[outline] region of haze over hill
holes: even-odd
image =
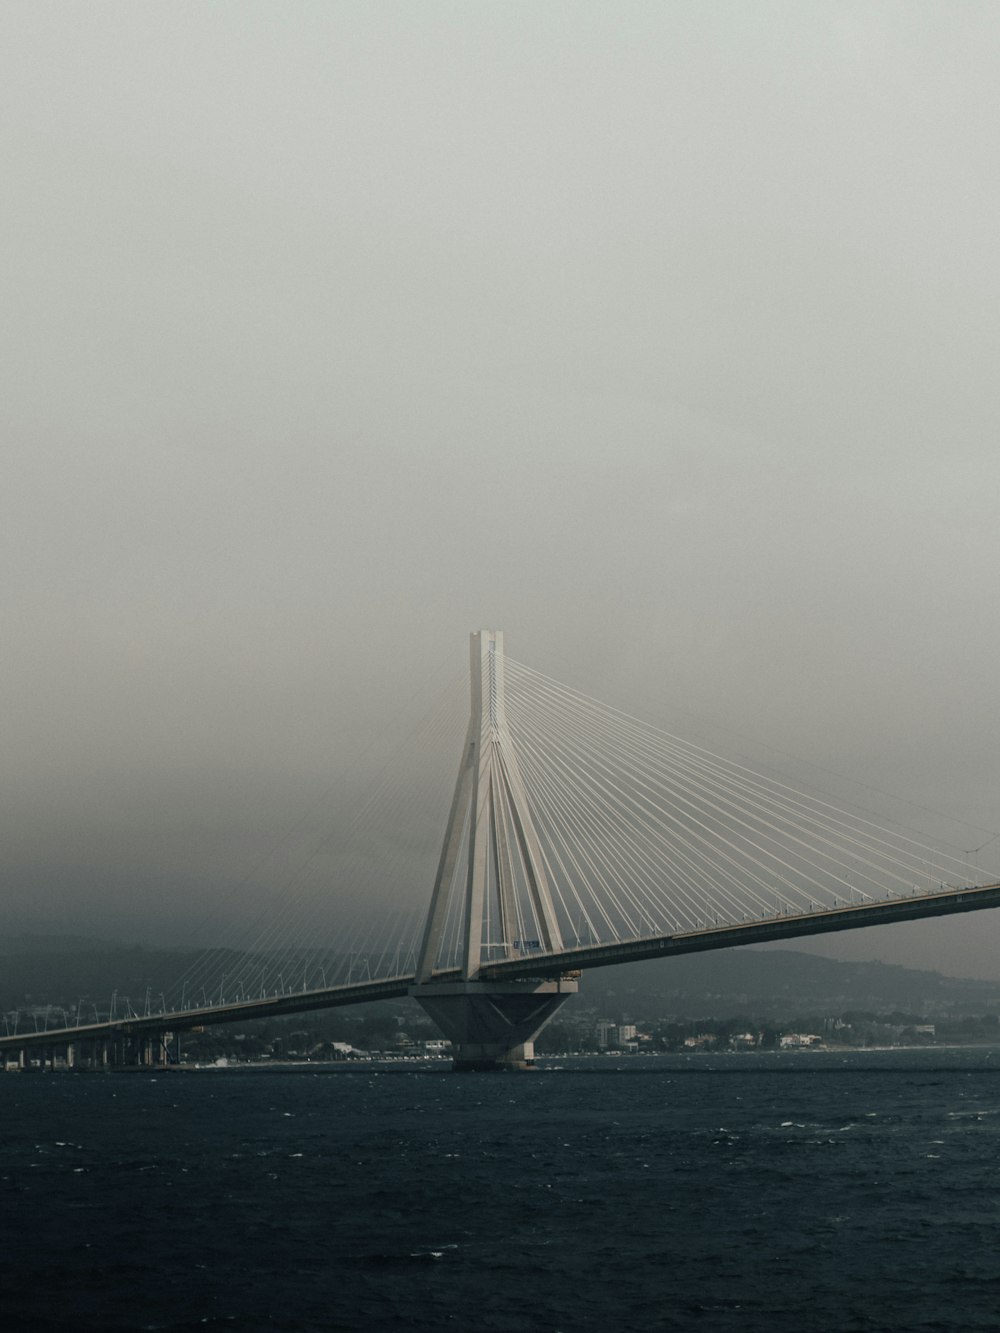
[[[959,979],[890,964],[826,960],[795,951],[744,948],[588,971],[584,974],[578,1006],[595,1007],[608,1014],[623,1011],[690,1017],[727,1017],[745,1013],[785,1020],[808,1012],[837,1014],[852,1009],[880,1012],[900,1010],[929,1016],[983,1014],[1000,1006],[1000,983]],[[186,951],[109,944],[84,940],[9,939],[0,953],[0,1009],[51,1004],[70,1007],[79,1003],[106,1012],[114,992],[123,1013],[127,1004],[140,1011],[148,999],[157,1008],[161,993],[172,994],[178,979],[196,956]]]
[[[900,1010],[930,1016],[986,1012],[1000,1005],[1000,983],[947,977],[942,974],[877,962],[835,961],[796,951],[742,948],[597,971],[585,976],[583,991],[587,1004],[599,999],[607,1010],[640,1007],[646,1012],[722,1018],[744,1013],[787,1019],[807,1013],[838,1014],[851,1009],[881,1012]]]

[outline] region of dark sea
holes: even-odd
[[[1000,1320],[1000,1051],[981,1049],[638,1058],[553,1061],[537,1073],[454,1075],[442,1064],[1,1075],[0,1326],[11,1333],[98,1330],[474,1330],[478,1333],[568,1333],[572,1330],[705,1330],[711,1333],[997,1330]]]

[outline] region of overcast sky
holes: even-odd
[[[0,297],[4,385],[1,919],[5,931],[61,929],[174,942],[323,796],[334,823],[338,798],[465,664],[469,630],[502,627],[510,655],[717,750],[834,773],[948,816],[952,843],[973,849],[1000,830],[997,573],[1000,154],[1000,10],[994,3],[388,3],[5,3],[0,4],[0,172],[4,197]],[[840,937],[823,950],[1000,978],[1000,918],[988,914]],[[1000,838],[979,859],[1000,867]]]

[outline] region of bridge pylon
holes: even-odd
[[[538,978],[502,982],[482,978],[481,969],[488,963],[560,952],[563,945],[539,838],[530,811],[505,710],[503,639],[501,631],[481,630],[470,635],[471,712],[411,994],[453,1043],[455,1069],[522,1069],[534,1066],[534,1038],[578,985],[574,978],[543,975]],[[460,979],[438,979],[435,972],[446,927],[456,914],[454,897],[460,883],[463,887]],[[465,848],[464,876],[459,865]]]

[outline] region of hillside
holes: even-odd
[[[782,1019],[805,1013],[839,1014],[851,1009],[882,1013],[901,1011],[930,1017],[981,1014],[1000,1009],[1000,983],[952,978],[936,973],[875,962],[840,962],[792,950],[735,949],[591,971],[583,977],[578,1007],[652,1015],[723,1017],[746,1013]],[[0,1010],[22,1005],[75,1005],[81,998],[105,1010],[114,991],[139,1006],[149,991],[155,1005],[161,991],[168,994],[197,955],[183,950],[168,950],[81,939],[33,937],[5,941],[0,953]]]
[[[619,1009],[683,1016],[723,1017],[741,1013],[773,1016],[777,1020],[805,1013],[839,1014],[851,1009],[882,1013],[897,1011],[935,1016],[985,1013],[1000,1007],[1000,983],[947,977],[941,974],[877,962],[841,962],[798,951],[741,948],[596,971],[584,977],[587,1002],[610,1012]]]

